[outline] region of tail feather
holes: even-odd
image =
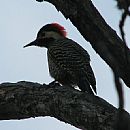
[[[92,85],[92,89],[94,90],[95,94],[97,94],[96,85]]]
[[[78,86],[81,90],[82,91],[90,93],[88,94],[93,94],[94,96],[94,94],[90,86],[90,83],[85,79],[80,79],[78,85]],[[95,87],[93,88],[95,93],[96,93],[96,89],[95,88],[97,87]]]

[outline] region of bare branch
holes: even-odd
[[[129,5],[130,7],[130,0],[116,0],[117,2],[117,4],[118,8],[122,10],[123,8],[124,10],[128,9]]]
[[[125,20],[126,20],[127,15],[127,11],[125,11],[122,15],[122,17],[120,21],[119,26],[122,38],[125,44],[126,44],[125,38],[125,34],[123,29]]]
[[[113,125],[116,119],[116,115],[118,112],[118,110],[104,100],[96,96],[90,95],[86,93],[81,92],[72,88],[64,87],[62,87],[58,85],[53,86],[53,87],[45,85],[41,85],[37,83],[25,82],[19,82],[17,83],[6,83],[0,84],[0,120],[19,119],[23,119],[32,117],[45,116],[51,116],[56,118],[60,120],[73,125],[79,128],[81,128],[85,130],[96,130],[114,130]],[[126,112],[124,110],[124,115],[126,116],[126,120],[128,120],[128,125],[130,129],[130,115]]]
[[[118,76],[114,73],[115,86],[116,86],[118,94],[119,100],[119,108],[122,109],[124,108],[124,95],[123,94],[122,85]]]
[[[122,15],[119,25],[121,36],[124,43],[124,48],[126,59],[127,63],[128,61],[127,55],[127,51],[126,47],[127,49],[127,44],[125,38],[125,36],[124,29],[123,29],[126,18],[130,13],[129,10],[129,4],[130,4],[128,0],[122,1],[122,0],[119,2],[118,0],[118,7],[120,7],[120,5],[125,5],[124,8],[124,13],[123,11]]]

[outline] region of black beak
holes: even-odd
[[[35,39],[34,41],[24,46],[23,48],[31,46],[35,46],[37,43]]]

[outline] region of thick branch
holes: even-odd
[[[130,87],[130,79],[129,81],[130,73],[130,53],[129,49],[125,46],[121,39],[120,39],[116,33],[105,21],[101,16],[92,3],[91,0],[82,0],[44,0],[53,4],[56,8],[62,12],[65,17],[70,19],[71,21],[77,28],[80,32],[84,38],[90,42],[92,46],[95,50],[102,58],[123,80],[128,87]],[[39,0],[41,1],[43,0]]]
[[[108,103],[102,99],[96,96],[90,95],[86,93],[81,92],[72,88],[64,87],[62,87],[58,85],[53,86],[53,87],[45,85],[41,85],[37,83],[26,82],[22,81],[24,82],[12,83],[6,83],[0,84],[0,120],[19,119],[23,119],[32,117],[45,116],[51,116],[56,118],[60,120],[73,125],[79,128],[81,128],[85,130],[113,130],[113,124],[115,121],[118,110]],[[124,112],[125,117],[128,122],[127,123],[130,129],[130,117],[128,113]]]

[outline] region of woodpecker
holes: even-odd
[[[96,94],[96,82],[94,74],[92,69],[90,65],[90,57],[87,51],[74,41],[68,38],[67,37],[67,33],[64,27],[60,25],[57,23],[52,23],[44,26],[40,29],[37,35],[37,38],[32,42],[24,46],[24,47],[33,46],[43,47],[47,48],[48,64],[49,68],[49,72],[51,76],[52,77],[61,84],[66,86],[70,86],[73,87],[78,86],[81,91],[86,92],[90,94],[94,94],[94,91]],[[92,90],[93,88],[93,92]]]

